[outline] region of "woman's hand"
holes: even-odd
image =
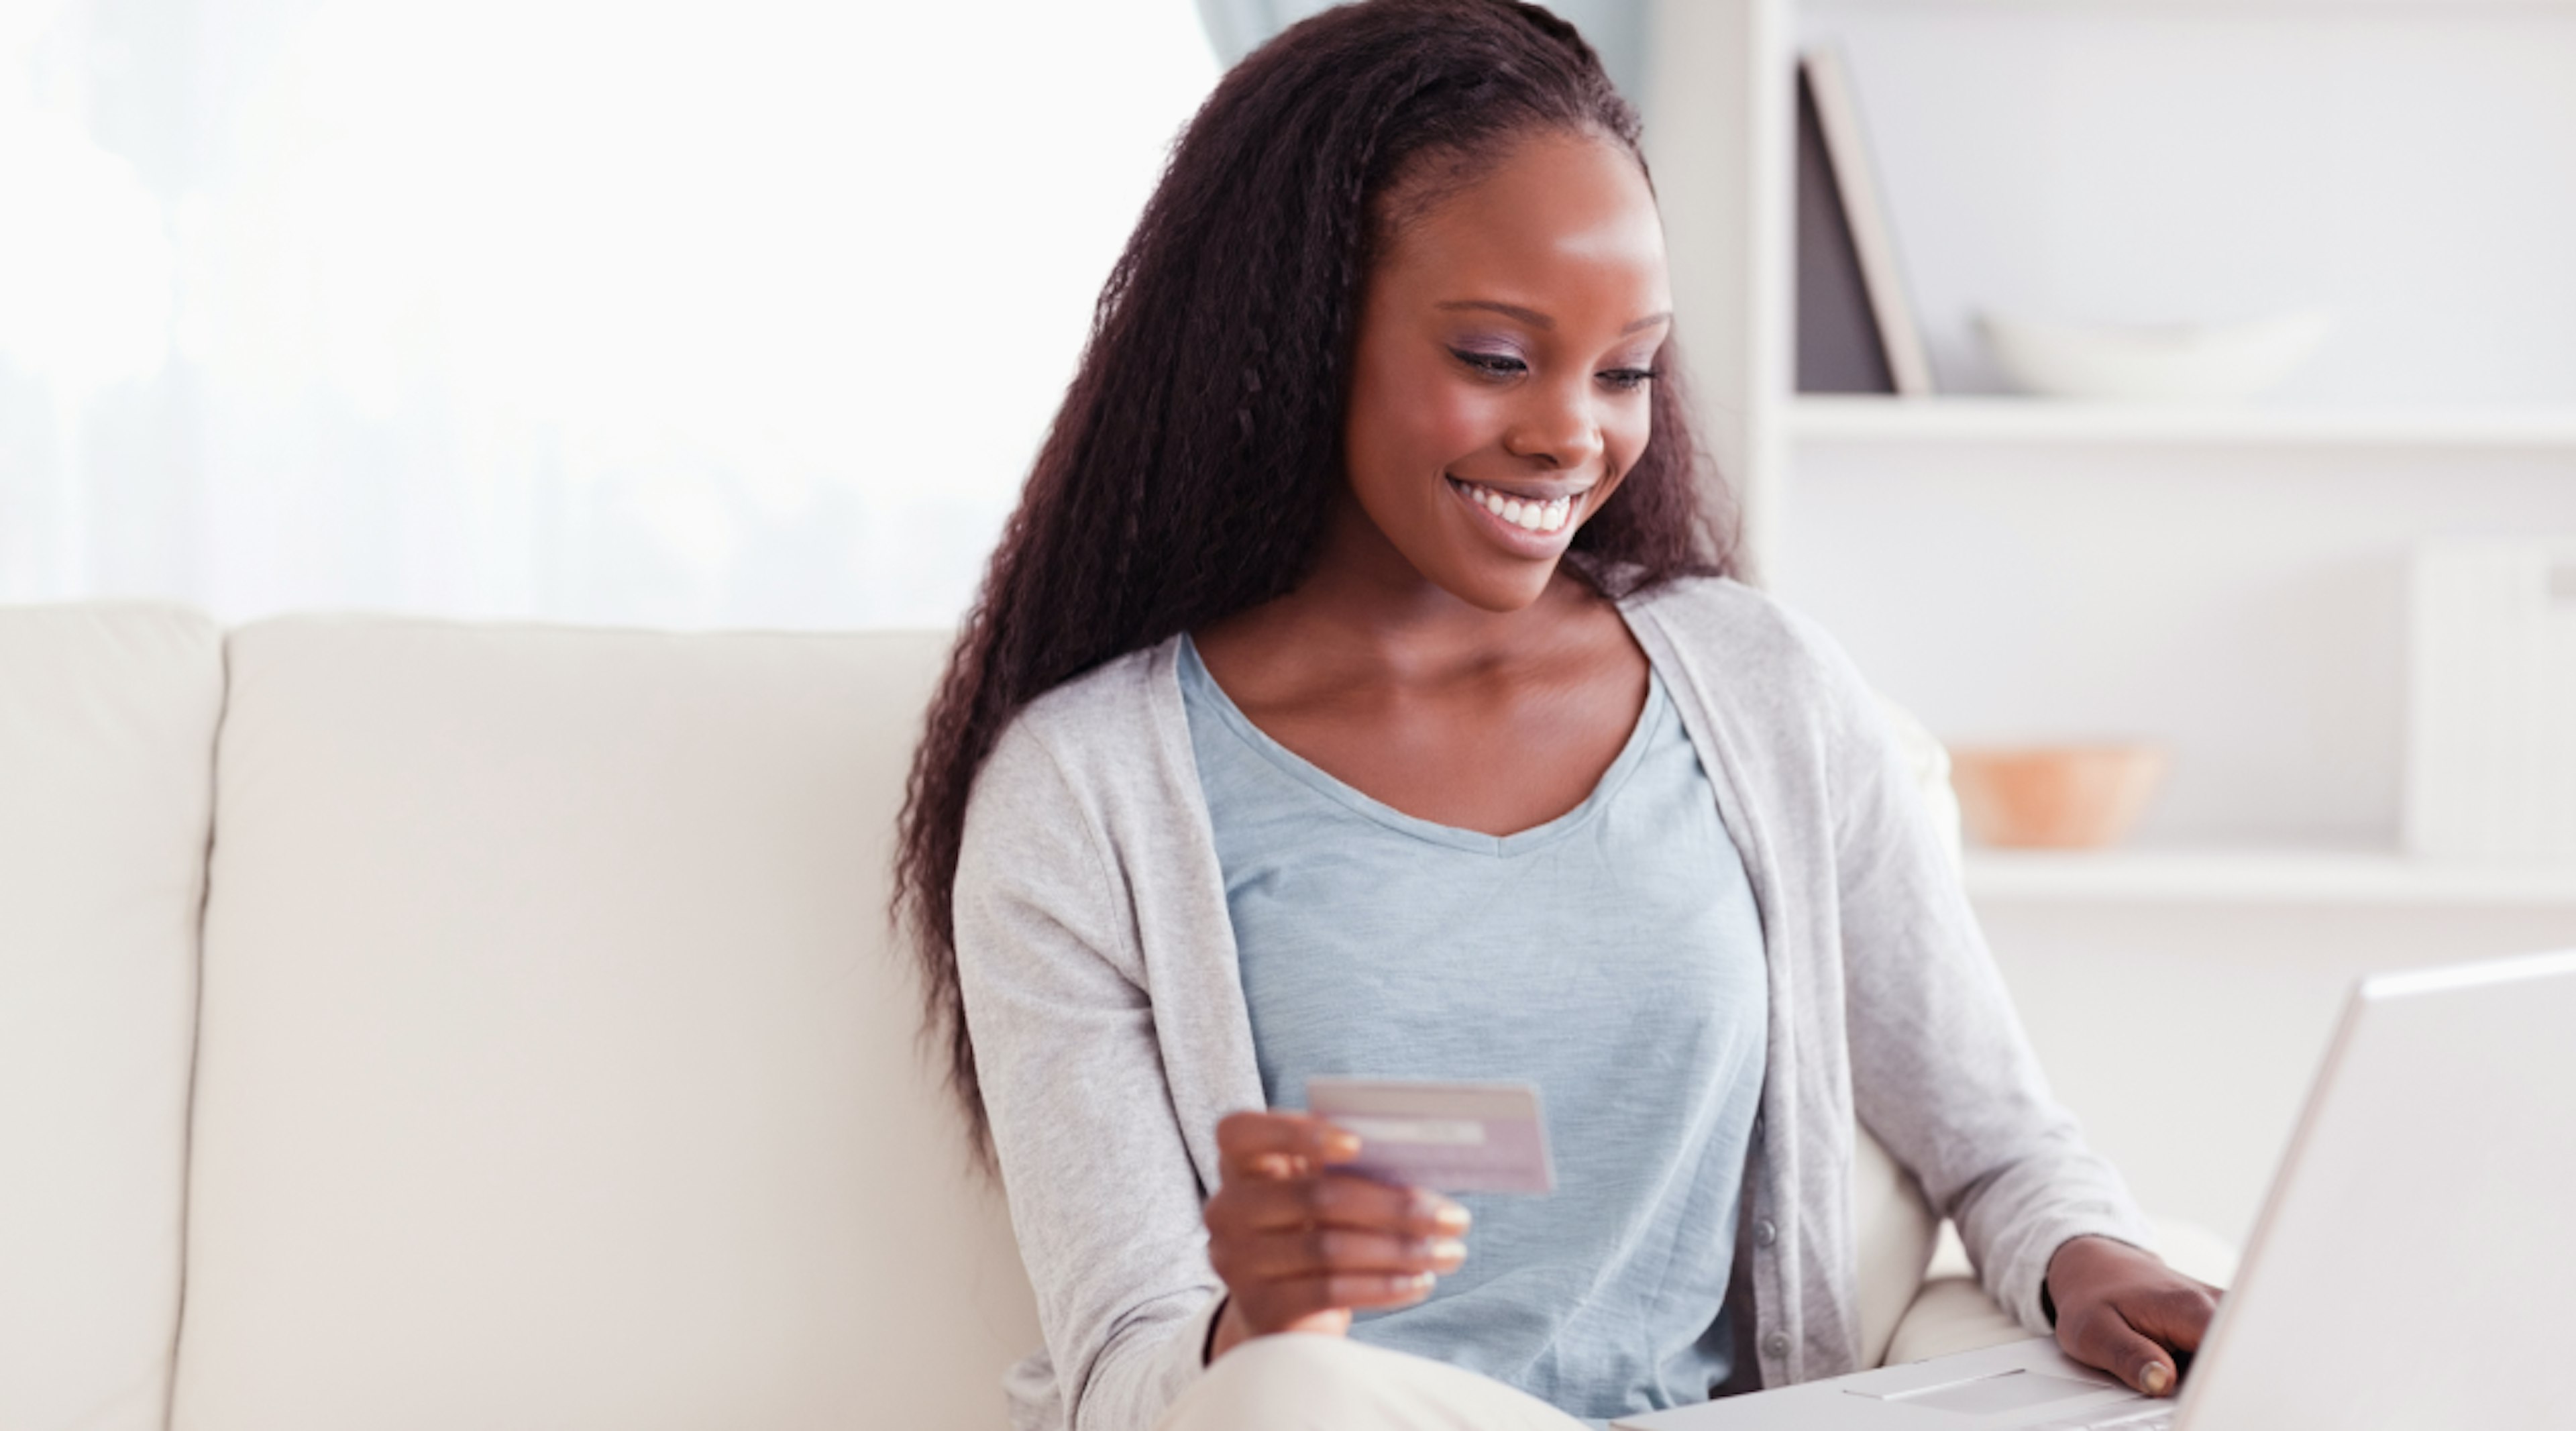
[[[1357,1157],[1359,1138],[1305,1113],[1244,1112],[1227,1116],[1218,1126],[1223,1184],[1204,1206],[1211,1263],[1229,1293],[1210,1343],[1209,1361],[1250,1337],[1290,1330],[1345,1334],[1354,1308],[1405,1306],[1428,1296],[1437,1275],[1463,1263],[1469,1217],[1463,1206],[1428,1190],[1392,1185],[1328,1167]]]
[[[2219,1304],[2220,1290],[2174,1271],[2152,1254],[2105,1237],[2077,1237],[2061,1245],[2052,1257],[2044,1279],[2056,1310],[2056,1339],[2070,1356],[2115,1375],[2146,1396],[2164,1396],[2177,1389],[2180,1363],[2198,1348]]]

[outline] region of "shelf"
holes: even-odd
[[[2093,402],[2037,398],[1995,397],[1918,398],[1801,396],[1789,408],[1790,434],[1799,442],[1811,444],[2081,445],[2090,444],[2307,448],[2362,447],[2429,450],[2485,449],[2576,452],[2576,406],[2346,410],[2273,406]]]
[[[2576,9],[2576,0],[1803,0],[1795,6],[1801,13],[1822,15],[1902,11],[1910,15],[2018,10],[2034,12],[2157,17],[2175,16],[2253,20],[2284,18],[2452,18],[2482,14],[2551,16]]]
[[[1973,900],[2020,903],[2135,903],[2232,905],[2576,907],[2576,861],[2514,865],[2422,860],[2387,851],[2319,848],[2225,849],[2214,848],[2085,852],[1970,850],[1965,861],[1965,882]]]

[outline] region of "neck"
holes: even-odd
[[[1471,604],[1424,576],[1386,537],[1346,490],[1337,497],[1316,567],[1292,593],[1220,625],[1296,629],[1297,663],[1337,667],[1354,674],[1364,669],[1397,679],[1437,679],[1465,668],[1487,668],[1533,653],[1560,626],[1570,607],[1596,599],[1588,586],[1559,567],[1540,599],[1521,609],[1497,612]]]

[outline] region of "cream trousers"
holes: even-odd
[[[1223,1355],[1173,1403],[1156,1424],[1156,1431],[1586,1431],[1584,1423],[1502,1382],[1439,1362],[1330,1335],[1289,1332],[1249,1339]]]

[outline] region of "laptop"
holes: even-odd
[[[2244,1431],[2576,1428],[2576,1017],[2576,950],[2368,978],[2350,996],[2239,1273],[2174,1399],[2149,1399],[2066,1357],[2046,1337],[1614,1421],[1617,1431]]]

